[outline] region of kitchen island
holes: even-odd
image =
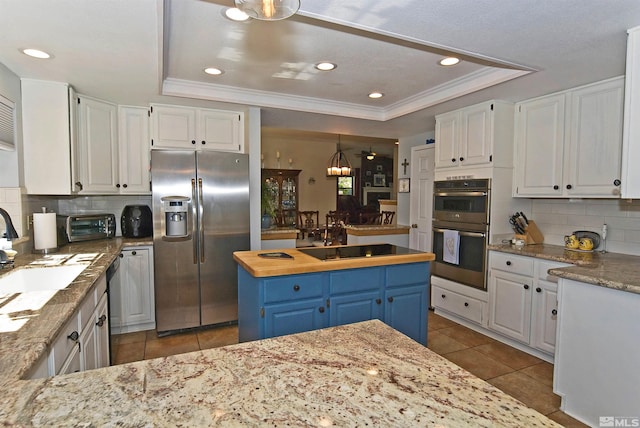
[[[427,341],[427,308],[429,303],[430,261],[434,259],[433,254],[387,244],[372,244],[296,249],[285,249],[274,251],[242,251],[233,253],[238,265],[238,318],[239,338],[241,342],[278,336],[378,318],[425,346]]]
[[[132,363],[42,380],[24,381],[16,380],[4,387],[0,419],[2,423],[29,426],[354,426],[558,427],[554,422],[492,386],[380,322],[375,320],[293,335]]]

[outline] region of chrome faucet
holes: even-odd
[[[1,208],[0,209],[0,214],[2,217],[4,221],[6,226],[6,230],[5,234],[7,240],[11,240],[19,238],[18,237],[18,235],[14,227],[8,212]]]

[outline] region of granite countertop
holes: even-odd
[[[85,297],[96,281],[119,254],[123,247],[154,244],[150,238],[140,239],[116,238],[69,244],[61,248],[59,252],[52,254],[75,254],[100,253],[101,255],[96,259],[66,288],[55,293],[39,310],[28,310],[14,316],[26,316],[30,319],[20,328],[16,331],[0,331],[0,384],[19,379],[28,374],[31,367],[46,353],[49,346],[70,317],[74,314]],[[32,262],[42,258],[43,254],[27,254],[17,254],[15,261],[15,268],[26,266]],[[9,273],[12,269],[0,270],[0,276]]]
[[[558,427],[556,423],[379,321],[365,322],[116,366],[33,381],[19,381],[3,394],[0,423],[39,426],[350,426]]]
[[[536,244],[517,247],[507,244],[489,245],[487,249],[571,264],[575,266],[551,269],[549,273],[555,276],[609,288],[640,294],[640,256],[635,256],[615,253],[585,252],[569,251],[562,246],[545,244]]]
[[[389,265],[431,261],[435,259],[434,253],[418,252],[407,254],[396,254],[371,257],[346,258],[338,260],[323,261],[295,249],[282,249],[280,250],[238,251],[233,253],[234,260],[254,277],[266,277],[347,269]],[[273,253],[280,252],[293,256],[289,258],[271,258],[259,257],[260,253]]]

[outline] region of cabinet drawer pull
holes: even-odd
[[[511,266],[512,262],[510,261],[506,261],[506,265],[509,266]]]
[[[297,284],[293,286],[293,290],[297,292],[298,291],[300,290],[300,286]]]
[[[394,299],[392,296],[391,296],[387,298],[388,302],[392,303]]]
[[[466,301],[464,304],[465,307],[468,307],[469,305],[468,301],[467,303]]]
[[[104,315],[101,315],[96,323],[97,326],[102,327],[104,324],[106,320],[106,315],[102,314]]]

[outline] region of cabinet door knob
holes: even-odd
[[[468,301],[467,303],[466,301],[464,304],[465,307],[468,307],[469,305]]]
[[[616,178],[613,182],[614,185],[616,186],[620,186],[621,184],[621,180],[617,179]]]
[[[120,184],[116,184],[116,188],[120,188],[122,186]]]
[[[554,190],[558,190],[559,188],[559,186],[558,185],[554,185],[553,188]]]
[[[119,256],[121,258],[125,257],[124,256],[124,254],[120,253]]]
[[[460,157],[459,159],[460,161],[464,161],[464,157]]]
[[[382,302],[382,301],[379,297],[377,300],[376,298],[376,302],[379,306]]]
[[[457,161],[455,160],[457,159],[453,158],[450,160],[454,163]]]
[[[132,251],[132,253],[130,253],[134,256],[138,254],[137,253],[136,251]]]
[[[83,185],[82,183],[78,181],[79,182],[75,182],[75,186],[77,186],[81,192],[82,189],[83,191]]]
[[[441,298],[445,299],[443,298],[446,298],[446,296],[447,295],[443,294],[442,293]]]
[[[105,321],[106,321],[106,315],[102,314],[104,315],[101,315],[96,323],[97,326],[101,327],[103,326]]]
[[[536,290],[536,292],[540,293],[542,290],[540,287],[537,287]]]
[[[393,302],[394,298],[391,296],[389,297],[387,298],[389,299],[387,299],[389,303]]]
[[[296,285],[293,286],[293,290],[297,292],[298,291],[300,290],[300,286],[296,284]]]
[[[319,311],[320,313],[324,313],[325,311],[325,310],[324,306],[320,306],[322,307],[319,307]]]
[[[202,145],[205,145],[206,143],[205,139],[204,141],[203,139],[201,142]]]
[[[197,141],[193,140],[190,142],[194,145],[197,143],[195,142]]]
[[[555,316],[557,315],[557,309],[553,309],[552,311],[552,315]]]
[[[525,284],[524,285],[524,289],[527,290],[529,289],[529,285]]]
[[[78,341],[79,337],[79,333],[76,331],[74,331],[66,337],[69,337],[67,338],[73,341]]]
[[[511,266],[512,262],[510,261],[506,261],[506,265],[509,266]]]
[[[572,185],[571,184],[567,184],[566,187],[566,189],[570,190],[571,188],[572,190]]]
[[[126,188],[129,186],[127,184],[123,184],[123,187]]]

